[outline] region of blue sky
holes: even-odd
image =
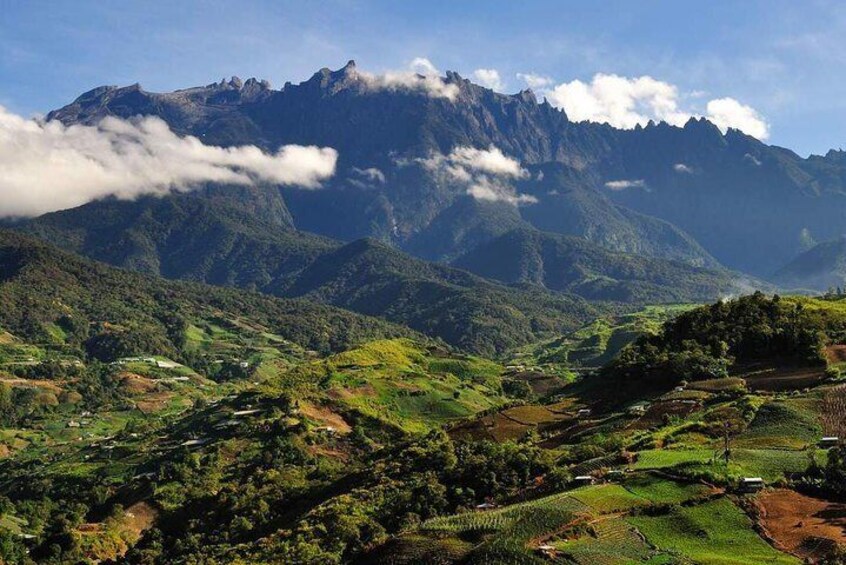
[[[0,9],[0,105],[21,115],[46,112],[101,84],[141,84],[149,90],[168,90],[212,82],[231,75],[265,78],[278,87],[287,80],[301,82],[322,66],[337,68],[353,57],[361,68],[374,72],[404,68],[416,57],[427,57],[439,70],[453,69],[470,78],[477,69],[496,69],[505,92],[515,92],[526,85],[516,73],[531,73],[550,78],[549,87],[578,80],[590,87],[597,72],[631,78],[649,76],[676,88],[675,100],[685,112],[706,114],[707,100],[730,98],[754,109],[768,124],[768,142],[791,148],[804,155],[842,146],[846,113],[846,5],[826,2],[747,1],[739,2],[628,1],[614,2],[516,2],[494,1],[364,2],[349,0],[322,2],[143,1],[87,2],[1,0]]]

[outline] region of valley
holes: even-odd
[[[229,562],[364,563],[793,563],[830,556],[843,541],[837,479],[840,448],[821,439],[842,432],[841,350],[846,336],[846,305],[841,298],[769,297],[759,294],[709,305],[658,305],[600,317],[570,332],[518,347],[492,358],[471,354],[402,327],[323,306],[147,277],[88,262],[29,238],[5,232],[0,257],[14,268],[0,285],[4,305],[28,304],[25,319],[12,306],[0,313],[0,486],[0,555],[9,562],[119,561],[129,563]],[[90,280],[77,288],[97,293],[98,301],[78,289],[55,301],[39,280],[48,271],[52,281]],[[764,490],[744,492],[743,479],[760,476]],[[786,526],[793,518],[810,524],[799,534]]]

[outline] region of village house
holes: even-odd
[[[595,483],[595,478],[590,475],[580,475],[573,478],[572,483],[575,487],[587,486]]]
[[[752,493],[757,492],[761,490],[765,487],[765,483],[763,479],[759,477],[746,477],[741,480],[740,487],[740,492]]]
[[[818,444],[820,448],[827,448],[836,447],[840,443],[839,436],[826,436],[822,437]]]

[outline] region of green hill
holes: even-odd
[[[508,283],[526,282],[557,291],[573,293],[589,299],[647,303],[666,302],[692,302],[711,299],[738,291],[737,277],[727,271],[694,267],[685,263],[613,252],[580,238],[519,228],[482,244],[455,261],[454,265],[483,276]]]
[[[788,288],[796,288],[820,290],[825,290],[833,288],[842,288],[846,282],[846,239],[842,238],[819,243],[797,256],[773,275],[772,280],[782,286]]]
[[[8,231],[0,232],[0,326],[27,341],[69,348],[87,355],[108,360],[139,354],[160,354],[180,358],[189,342],[188,327],[201,323],[235,324],[241,319],[303,347],[320,351],[343,350],[356,343],[375,338],[414,335],[410,330],[375,319],[327,306],[187,282],[173,282],[121,270],[84,259],[54,248],[38,240]]]
[[[100,201],[69,211],[49,214],[19,227],[64,248],[119,266],[161,276],[246,288],[284,297],[303,297],[390,320],[468,350],[489,355],[579,326],[595,314],[598,308],[577,297],[533,289],[522,289],[494,283],[460,270],[414,258],[375,240],[360,240],[345,245],[293,230],[284,224],[244,210],[253,207],[261,210],[263,201],[273,198],[260,189],[232,195],[222,189],[202,195],[174,195],[159,199],[149,198],[134,202]]]

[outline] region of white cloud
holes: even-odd
[[[550,91],[546,95],[551,104],[564,109],[573,121],[585,121],[606,122],[616,127],[630,129],[639,124],[644,125],[650,119],[662,120],[675,125],[683,125],[690,115],[678,109],[678,92],[675,86],[646,76],[632,79],[616,75],[596,74],[590,84],[577,80],[556,86]]]
[[[425,158],[419,158],[414,160],[442,182],[465,185],[465,193],[479,200],[504,202],[514,205],[530,204],[538,202],[534,196],[517,193],[511,182],[518,179],[527,178],[530,173],[521,167],[518,161],[505,155],[501,150],[493,146],[488,149],[478,149],[471,147],[461,146],[453,149],[448,156],[436,152]],[[407,160],[398,164],[407,164]]]
[[[588,83],[578,80],[560,84],[542,92],[552,105],[564,109],[571,120],[607,123],[617,128],[630,129],[638,125],[646,125],[649,120],[663,121],[679,127],[692,117],[699,116],[696,112],[681,107],[681,101],[694,96],[681,97],[675,85],[646,76],[631,78],[610,74],[599,73]],[[764,141],[769,135],[769,126],[756,110],[731,98],[720,98],[707,101],[705,116],[724,132],[729,128],[736,128]]]
[[[380,184],[384,184],[386,182],[386,178],[384,174],[380,169],[373,167],[363,169],[356,167],[352,167],[353,172],[371,182],[376,182]]]
[[[474,70],[473,75],[477,82],[479,84],[498,92],[502,92],[505,86],[498,71],[494,69],[487,69],[482,68]]]
[[[759,139],[766,139],[769,134],[769,126],[762,116],[754,108],[743,104],[732,98],[722,98],[712,100],[707,103],[707,118],[724,131],[728,128],[735,128]]]
[[[533,90],[539,90],[547,88],[553,84],[553,80],[549,77],[544,76],[533,73],[516,73],[518,78],[526,83],[529,88]]]
[[[750,162],[754,165],[757,166],[761,166],[762,162],[757,158],[749,153],[744,154],[744,159]]]
[[[95,126],[65,126],[56,120],[45,123],[15,115],[0,107],[0,216],[30,216],[77,206],[107,196],[130,199],[147,194],[162,195],[172,191],[186,191],[204,183],[249,185],[261,182],[299,186],[312,189],[320,187],[320,182],[334,175],[338,154],[334,149],[292,145],[284,146],[271,155],[254,146],[223,148],[205,145],[195,137],[179,137],[159,118],[151,117],[129,121],[108,117]]]
[[[691,174],[694,172],[692,168],[687,165],[683,163],[677,163],[673,165],[673,171],[680,173]]]
[[[624,179],[622,180],[608,181],[603,185],[607,188],[614,191],[621,191],[630,188],[641,188],[645,187],[645,181],[641,179],[633,180],[628,180]]]
[[[485,173],[514,178],[521,178],[528,174],[526,170],[522,168],[517,160],[506,156],[501,150],[492,145],[487,151],[465,146],[454,148],[448,159],[453,163],[469,169],[473,169]]]
[[[434,98],[445,98],[451,101],[455,100],[460,92],[457,84],[447,83],[440,75],[440,71],[426,58],[419,57],[412,60],[407,69],[401,70],[387,71],[382,74],[376,74],[355,70],[356,76],[371,89],[405,90],[418,90]]]

